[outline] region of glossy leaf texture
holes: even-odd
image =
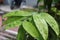
[[[59,35],[59,28],[58,24],[54,18],[50,15],[47,13],[40,13],[41,17],[43,17],[50,26],[54,31],[56,34],[57,35]]]
[[[25,21],[23,23],[23,27],[30,35],[36,39],[40,39],[40,34],[36,28],[31,22]]]
[[[36,15],[33,15],[33,18],[36,26],[42,36],[44,40],[47,40],[48,36],[48,28],[47,24],[43,18],[38,14],[34,14]]]
[[[31,12],[19,10],[20,11],[16,11],[10,12],[4,15],[3,18],[6,17],[17,16],[31,16],[33,14]]]
[[[27,40],[25,39],[26,35],[25,31],[22,26],[20,27],[19,28],[17,38],[17,40]]]

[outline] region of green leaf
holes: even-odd
[[[26,40],[25,37],[26,36],[25,31],[22,26],[20,27],[19,28],[17,38],[17,40]]]
[[[54,7],[53,7],[50,9],[56,13],[57,9]]]
[[[3,22],[5,26],[5,29],[13,28],[13,27],[20,26],[22,22],[20,18],[18,18],[17,17],[15,18],[13,17],[13,18],[8,18],[8,20],[5,21],[5,22]],[[17,19],[16,18],[17,18]]]
[[[48,36],[48,28],[47,24],[43,18],[38,14],[34,14],[36,15],[33,15],[33,17],[35,24],[38,29],[44,40],[47,40]]]
[[[34,25],[30,22],[24,21],[23,24],[23,28],[33,37],[37,39],[39,38],[40,40],[40,34]]]
[[[58,36],[59,34],[59,28],[58,24],[54,18],[50,15],[47,13],[40,13],[41,15],[51,27],[55,32]]]
[[[43,1],[45,0],[38,0],[38,3]]]
[[[60,9],[57,13],[57,15],[59,15],[60,17]]]
[[[60,0],[52,0],[56,3],[60,1]]]
[[[7,29],[17,27],[21,25],[21,21],[18,20],[18,21],[13,22],[5,25],[5,29]]]
[[[14,17],[8,17],[6,21],[3,21],[3,25],[13,22],[17,20],[22,19],[22,17],[18,17],[12,16]]]
[[[38,3],[41,1],[43,0],[38,0]]]
[[[20,11],[15,11],[7,13],[8,14],[3,15],[3,19],[5,17],[17,16],[31,16],[33,14],[30,12],[24,11],[18,10]]]

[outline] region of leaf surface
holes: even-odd
[[[44,40],[47,40],[48,36],[48,28],[47,24],[43,18],[38,14],[34,14],[33,17],[35,24],[37,28],[42,36]]]
[[[22,26],[20,27],[19,28],[17,38],[17,40],[26,40],[25,37],[26,37],[25,32],[25,31]]]
[[[30,12],[24,11],[18,10],[20,11],[15,11],[7,13],[8,14],[3,15],[3,19],[5,17],[17,16],[31,16],[33,14]]]
[[[59,28],[58,24],[54,18],[50,15],[47,13],[40,13],[41,15],[51,27],[55,32],[58,36],[59,34]]]
[[[33,37],[37,39],[38,37],[40,40],[39,36],[40,38],[40,34],[36,28],[31,22],[25,21],[23,23],[23,28]]]

